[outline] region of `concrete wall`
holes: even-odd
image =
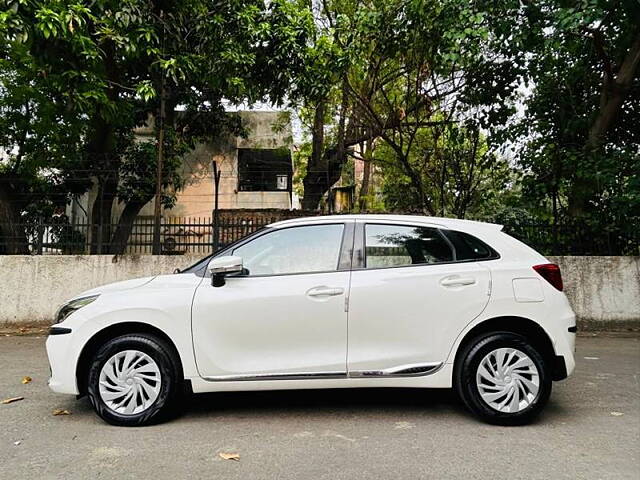
[[[129,255],[116,258],[110,255],[82,255],[0,256],[0,277],[2,284],[0,291],[0,325],[15,324],[50,323],[57,308],[62,302],[83,291],[102,285],[118,281],[164,273],[170,273],[176,268],[183,268],[192,264],[204,256],[173,256]]]
[[[559,265],[563,275],[564,289],[579,320],[579,326],[584,329],[596,330],[607,329],[636,328],[640,327],[640,257],[596,256],[567,256],[563,257],[548,257]]]
[[[54,314],[57,306],[65,300],[85,290],[111,282],[162,273],[170,273],[176,268],[182,268],[196,262],[202,256],[125,256],[116,258],[108,255],[98,256],[0,256],[0,276],[2,283],[0,294],[0,325],[15,324],[48,323]],[[566,292],[579,318],[579,327],[585,329],[640,328],[640,257],[555,257],[551,259],[561,266]]]

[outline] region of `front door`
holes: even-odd
[[[489,300],[490,286],[490,271],[478,262],[456,262],[452,245],[437,228],[404,224],[381,224],[359,223],[360,234],[356,233],[364,242],[364,264],[352,273],[350,294],[348,364],[349,375],[387,375],[426,372],[444,362],[456,337],[468,323],[481,313]]]
[[[346,375],[347,323],[345,300],[350,278],[349,265],[341,260],[342,242],[345,230],[353,226],[342,222],[288,227],[272,230],[238,247],[228,254],[242,257],[246,275],[227,277],[225,286],[213,287],[209,279],[205,279],[196,291],[192,312],[192,331],[196,360],[200,376],[213,380],[252,380],[256,379],[335,376]]]

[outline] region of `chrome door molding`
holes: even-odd
[[[392,377],[415,377],[426,376],[434,373],[441,369],[444,364],[443,362],[433,362],[429,363],[419,363],[402,365],[381,370],[353,370],[349,372],[349,378],[378,377],[383,377],[387,378]]]
[[[298,372],[286,373],[264,374],[253,374],[227,375],[203,377],[203,380],[214,382],[245,381],[256,381],[279,380],[294,380],[317,379],[342,379],[347,378],[347,372],[342,372],[335,371],[331,372],[320,372],[302,373]]]
[[[443,362],[433,362],[429,363],[421,363],[401,365],[382,370],[356,370],[348,372],[337,372],[339,371],[302,373],[298,372],[286,373],[227,375],[203,377],[203,380],[214,382],[257,381],[292,380],[311,380],[334,379],[359,378],[384,377],[384,378],[415,377],[427,376],[436,372],[442,368],[444,364]]]

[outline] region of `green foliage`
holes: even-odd
[[[293,163],[294,167],[293,184],[293,192],[301,198],[304,194],[302,182],[307,172],[308,159],[311,155],[311,143],[307,141],[300,144],[293,152]]]
[[[334,0],[311,2],[304,0],[186,0],[179,2],[151,0],[8,0],[0,11],[0,146],[6,158],[0,162],[0,179],[19,212],[50,211],[91,186],[88,171],[122,203],[142,202],[153,194],[158,142],[135,143],[130,131],[158,113],[161,99],[167,103],[163,205],[170,207],[183,182],[179,175],[180,158],[200,139],[228,134],[246,135],[237,118],[225,114],[223,101],[251,103],[264,100],[298,109],[306,140],[295,153],[295,190],[313,198],[311,209],[342,174],[346,180],[357,146],[369,141],[378,173],[382,172],[385,208],[421,211],[434,214],[565,221],[576,218],[596,231],[640,219],[640,84],[637,59],[640,46],[640,8],[636,0]],[[504,146],[511,156],[509,166],[494,153]]]
[[[386,208],[390,210],[423,212],[427,205],[429,214],[462,218],[469,217],[475,218],[490,216],[498,204],[503,203],[513,177],[507,163],[488,151],[486,140],[475,128],[444,125],[439,127],[421,129],[415,137],[405,164],[396,160],[397,153],[389,146],[383,143],[375,149],[373,161],[380,171],[383,178],[382,189]]]
[[[156,187],[157,158],[157,145],[155,140],[149,141],[136,141],[132,140],[121,154],[121,162],[118,189],[118,200],[126,204],[135,202],[144,204],[154,195]],[[183,156],[190,150],[190,145],[179,140],[172,128],[165,132],[164,146],[163,177],[163,189],[161,201],[165,209],[175,206],[176,192],[181,189],[184,181],[179,174]]]
[[[640,219],[640,205],[637,194],[637,173],[640,169],[640,128],[640,86],[636,68],[629,86],[623,83],[622,68],[628,56],[636,55],[640,36],[640,8],[636,1],[578,0],[526,2],[504,1],[481,2],[478,7],[486,10],[487,27],[490,32],[486,47],[488,54],[478,58],[466,72],[467,80],[473,88],[466,90],[464,100],[473,105],[483,105],[481,121],[492,133],[491,140],[495,143],[509,142],[515,149],[517,164],[524,171],[523,192],[542,217],[552,216],[560,220],[579,215],[585,222],[603,225],[619,223],[630,216]],[[600,121],[604,112],[610,112],[610,122],[606,124]],[[611,100],[620,93],[619,109],[610,107],[619,100]],[[511,118],[518,104],[522,105],[519,114]]]
[[[153,116],[158,119],[160,100],[166,101],[164,183],[167,190],[163,203],[167,207],[172,205],[175,191],[183,186],[178,174],[181,157],[200,139],[243,133],[238,119],[225,115],[223,102],[283,101],[308,50],[307,39],[314,23],[305,3],[295,0],[276,0],[266,3],[260,0],[186,0],[178,2],[147,0],[101,0],[90,2],[79,0],[17,0],[5,2],[0,14],[0,32],[5,40],[0,47],[2,84],[0,103],[3,112],[1,145],[18,153],[10,158],[12,175],[17,175],[16,164],[20,166],[23,183],[36,183],[50,176],[49,167],[55,167],[56,175],[85,177],[58,202],[64,204],[72,193],[81,193],[91,187],[88,171],[97,181],[103,203],[94,209],[94,221],[110,222],[111,197],[127,204],[148,201],[152,196],[157,143],[136,144],[130,132]],[[33,111],[37,102],[40,125],[26,125],[21,117]],[[18,204],[14,194],[11,207],[21,211],[38,198],[35,194],[23,204]],[[31,153],[21,139],[24,135],[39,151]],[[42,159],[27,172],[27,157]],[[24,99],[32,97],[31,105],[26,106]],[[56,159],[48,154],[55,149]]]

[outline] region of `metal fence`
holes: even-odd
[[[640,231],[634,224],[618,225],[611,225],[606,229],[581,223],[574,222],[559,224],[540,223],[516,224],[505,224],[502,231],[520,240],[545,255],[575,255],[579,256],[596,255],[640,255]]]
[[[597,231],[582,224],[560,224],[537,223],[533,224],[506,224],[503,230],[546,255],[640,255],[640,231],[632,225],[614,228],[607,231]],[[80,222],[69,222],[58,219],[25,224],[17,226],[26,234],[30,254],[71,254],[112,253],[116,250],[109,240],[117,227],[117,222],[102,227],[101,234],[97,225]],[[208,254],[214,251],[215,231],[211,217],[169,217],[162,220],[160,237],[162,254],[174,255],[189,254]],[[224,214],[219,217],[218,246],[223,247],[275,221],[301,216],[300,212],[281,211],[270,214]],[[154,223],[152,218],[141,217],[135,220],[123,253],[148,254],[152,253]],[[0,253],[4,253],[3,244],[7,239],[0,237]]]
[[[18,229],[26,233],[30,254],[106,254],[115,252],[117,248],[110,240],[119,225],[115,222],[100,226],[84,222],[61,223],[57,222],[40,222],[19,225]],[[213,252],[215,243],[213,223],[210,217],[169,217],[162,220],[160,232],[161,252],[166,255],[197,254],[208,254]],[[220,248],[282,218],[262,215],[253,217],[220,218],[218,232],[219,238],[217,243]],[[131,254],[151,254],[153,248],[154,218],[139,218],[134,221],[124,252]]]

